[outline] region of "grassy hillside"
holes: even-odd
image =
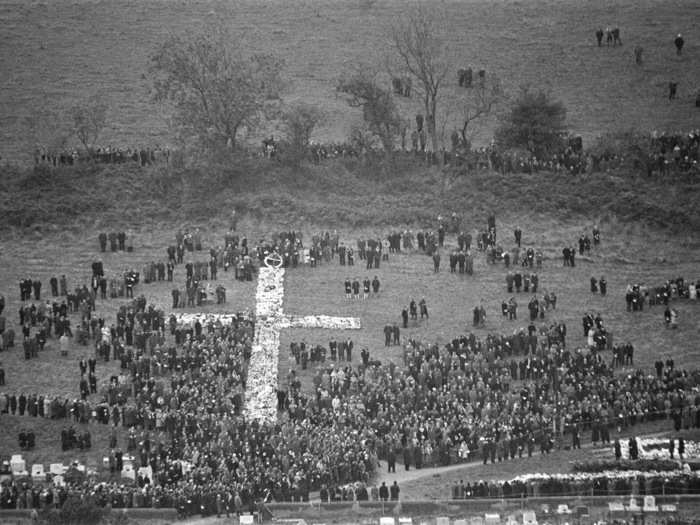
[[[0,18],[3,22],[0,45],[0,157],[11,160],[26,160],[29,151],[21,120],[34,107],[53,109],[68,107],[94,93],[103,92],[112,109],[102,143],[123,146],[167,144],[173,141],[166,124],[168,113],[150,103],[149,58],[168,34],[202,29],[220,21],[242,35],[249,50],[275,53],[285,59],[289,82],[287,100],[302,99],[323,109],[329,118],[315,138],[327,141],[344,139],[360,115],[335,96],[335,81],[344,70],[357,62],[383,64],[389,26],[407,8],[404,0],[308,0],[289,2],[278,0],[184,0],[62,0],[50,1],[0,0]],[[456,68],[469,66],[499,75],[510,94],[524,83],[548,89],[567,106],[570,127],[588,139],[607,131],[628,128],[682,130],[697,126],[698,114],[691,101],[700,82],[700,51],[695,24],[700,17],[700,3],[694,0],[620,0],[615,2],[566,0],[448,0],[433,4],[444,12],[443,34],[454,70],[449,89],[456,90]],[[597,48],[594,33],[597,27],[620,25],[623,47]],[[678,31],[687,35],[683,57],[676,56],[672,41]],[[400,100],[402,111],[412,122],[419,100]],[[668,81],[679,81],[679,100],[670,103],[666,98]],[[633,48],[644,46],[644,65],[635,66]],[[492,137],[493,123],[487,124],[476,141],[482,143]],[[455,122],[449,122],[444,136],[448,139]]]
[[[101,258],[109,279],[132,267],[140,271],[148,262],[162,260],[178,226],[201,226],[205,251],[186,255],[188,260],[204,260],[207,247],[220,245],[226,230],[226,218],[233,202],[245,212],[238,229],[254,241],[267,232],[287,228],[302,229],[306,235],[337,226],[343,241],[353,244],[360,235],[384,233],[403,222],[432,227],[436,214],[464,209],[469,231],[484,226],[487,211],[495,211],[500,241],[509,249],[513,244],[512,227],[516,222],[523,227],[523,245],[541,248],[546,255],[540,274],[541,290],[555,291],[559,299],[556,310],[548,312],[545,322],[562,321],[569,325],[571,346],[585,343],[579,324],[584,311],[601,312],[616,342],[631,341],[635,346],[635,365],[648,370],[659,356],[672,356],[679,367],[696,367],[700,353],[696,340],[700,322],[696,302],[676,301],[680,322],[679,330],[663,330],[662,307],[647,308],[644,312],[626,312],[622,290],[630,282],[656,284],[678,276],[696,278],[700,259],[700,242],[691,236],[700,224],[690,203],[698,191],[692,184],[679,182],[687,202],[676,216],[667,214],[675,196],[660,199],[663,186],[655,181],[613,179],[602,176],[572,179],[550,175],[506,177],[483,173],[450,182],[442,173],[404,166],[398,173],[374,177],[362,170],[349,171],[340,163],[332,163],[299,173],[276,166],[255,171],[255,164],[228,171],[188,170],[183,172],[91,170],[53,174],[14,173],[8,193],[13,197],[2,202],[0,231],[8,235],[0,252],[0,291],[5,296],[7,321],[18,333],[17,314],[20,304],[17,289],[19,279],[29,277],[44,281],[43,298],[47,299],[49,277],[66,274],[70,288],[90,281],[90,262]],[[321,313],[361,318],[362,329],[355,333],[297,329],[283,331],[278,367],[282,379],[295,364],[288,351],[290,341],[326,344],[329,337],[351,337],[355,343],[354,364],[360,363],[359,349],[366,346],[375,358],[402,362],[400,346],[384,348],[382,326],[399,319],[400,308],[412,298],[426,297],[431,319],[412,323],[400,333],[405,337],[442,342],[470,329],[483,338],[488,333],[507,333],[526,326],[525,307],[529,294],[519,294],[519,321],[507,321],[500,314],[500,302],[507,297],[503,264],[488,265],[482,253],[476,253],[474,276],[451,274],[446,268],[434,275],[429,257],[415,253],[394,255],[378,269],[367,271],[362,264],[342,268],[337,261],[314,268],[290,269],[285,279],[285,312],[302,315]],[[56,340],[51,340],[38,358],[26,362],[20,347],[1,353],[7,379],[3,392],[31,392],[74,397],[78,390],[78,360],[93,349],[73,343],[66,358],[58,354]],[[29,462],[76,459],[98,466],[107,449],[107,432],[100,425],[91,425],[95,445],[91,451],[60,452],[60,430],[66,422],[2,416],[0,444],[8,453],[19,452],[16,438],[19,428],[30,427],[37,431],[37,449],[25,455]],[[201,312],[234,312],[255,307],[256,283],[235,281],[233,272],[220,272],[217,283],[227,287],[227,304],[202,307]],[[557,257],[563,243],[573,244],[582,230],[599,219],[604,241],[588,256],[578,257],[575,268],[563,267]],[[688,237],[631,221],[636,216],[615,202],[631,187],[637,188],[638,201],[656,222],[667,221],[681,227],[681,215]],[[342,291],[342,279],[377,275],[382,283],[381,294],[366,301],[347,301]],[[97,240],[98,232],[127,228],[135,251],[100,253]],[[140,283],[134,293],[170,313],[172,282]],[[95,314],[111,322],[126,298],[98,300]],[[488,312],[485,328],[472,329],[469,310],[480,300]],[[119,363],[98,361],[97,369],[100,388],[119,370]],[[407,493],[420,497],[435,493],[425,485],[449,486],[432,478],[414,483]],[[590,294],[588,281],[591,276],[606,275],[609,295]],[[8,221],[21,219],[24,208],[35,216],[29,228],[8,227]],[[312,365],[306,372],[296,367],[306,389],[311,388]],[[560,454],[549,461],[547,469],[568,468]],[[175,268],[175,285],[184,286],[184,267]],[[511,463],[514,468],[533,469],[533,462]],[[447,246],[455,246],[455,235],[448,235]],[[612,215],[618,205],[622,219]]]
[[[124,166],[86,166],[53,170],[19,170],[6,168],[0,172],[6,190],[0,199],[0,224],[7,233],[13,228],[18,233],[28,227],[41,230],[83,228],[87,225],[114,224],[129,227],[166,221],[225,221],[234,206],[242,215],[275,228],[282,226],[358,229],[380,226],[428,226],[438,214],[456,211],[464,214],[467,229],[481,227],[487,213],[493,212],[506,220],[541,222],[540,217],[606,222],[613,221],[690,232],[700,230],[700,213],[696,207],[700,182],[689,179],[666,180],[605,174],[571,177],[564,174],[502,175],[484,172],[454,175],[420,165],[407,158],[400,158],[389,168],[381,165],[365,166],[355,159],[341,160],[295,169],[264,160],[236,161],[236,167],[217,167],[173,169],[165,167],[146,169]]]

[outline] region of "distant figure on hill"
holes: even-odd
[[[595,33],[596,38],[598,46],[601,47],[602,45],[602,41],[604,34],[604,32],[602,28],[598,28]]]
[[[609,46],[610,46],[611,43],[613,43],[613,39],[612,30],[611,31],[610,27],[606,27],[605,34],[606,32],[606,45]]]
[[[672,100],[677,98],[677,92],[678,82],[669,82],[669,100]]]
[[[622,46],[622,42],[620,36],[620,31],[619,27],[616,26],[612,31],[613,40],[613,44],[614,46],[618,45]]]
[[[675,39],[674,42],[675,46],[677,50],[677,55],[681,56],[682,52],[682,49],[684,45],[684,40],[681,34],[679,33]]]
[[[639,46],[636,46],[634,50],[635,58],[635,63],[640,66],[643,62],[643,57],[642,59],[643,51],[643,47]]]

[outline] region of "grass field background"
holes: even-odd
[[[122,146],[172,144],[167,111],[150,103],[149,58],[168,34],[203,30],[219,21],[243,37],[247,51],[274,53],[286,60],[287,101],[302,99],[323,109],[328,119],[316,133],[320,141],[343,140],[360,116],[335,95],[335,83],[342,73],[358,63],[380,65],[389,51],[388,39],[390,24],[408,8],[406,2],[395,0],[362,1],[198,0],[189,1],[83,0],[31,1],[1,0],[0,15],[3,27],[0,41],[0,154],[6,160],[26,160],[33,147],[27,147],[21,121],[33,108],[64,109],[96,93],[103,93],[110,105],[109,121],[101,143]],[[457,68],[469,66],[499,75],[511,96],[524,84],[548,90],[567,106],[570,129],[590,140],[605,131],[629,128],[683,130],[697,127],[698,111],[691,103],[700,84],[700,45],[695,37],[700,5],[693,0],[620,0],[615,2],[566,0],[448,0],[430,5],[445,18],[441,28],[454,69],[446,95],[455,95]],[[598,49],[593,35],[597,27],[620,26],[623,47]],[[404,115],[412,121],[420,100],[399,100]],[[687,36],[683,57],[676,57],[673,40],[679,31]],[[476,144],[490,141],[494,122],[490,122],[476,135]],[[679,81],[678,101],[667,101],[668,81]],[[644,48],[644,65],[635,66],[633,48],[639,45]],[[453,113],[446,128],[446,141],[456,121]]]

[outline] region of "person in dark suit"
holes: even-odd
[[[669,100],[673,100],[677,98],[677,92],[678,82],[669,82]]]
[[[399,497],[400,489],[396,481],[394,481],[390,488],[390,499],[393,501],[398,501]]]
[[[383,481],[381,485],[379,488],[379,499],[382,501],[388,501],[389,497],[389,489]]]
[[[393,446],[390,446],[388,452],[387,456],[388,468],[388,472],[390,473],[394,473],[396,472],[395,468],[396,462],[396,454],[394,449]]]
[[[27,399],[24,393],[21,393],[18,399],[18,404],[19,416],[23,416],[25,412],[27,404]]]
[[[684,44],[684,40],[680,32],[674,40],[674,43],[677,51],[676,51],[678,56],[682,55],[682,51]]]

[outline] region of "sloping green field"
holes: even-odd
[[[201,30],[220,22],[242,36],[248,51],[274,53],[287,61],[288,100],[303,99],[325,110],[328,120],[315,137],[321,141],[344,140],[359,115],[335,96],[335,81],[343,71],[358,63],[381,65],[389,50],[388,36],[391,23],[408,8],[406,2],[395,0],[362,1],[198,0],[187,1],[119,0],[30,2],[1,0],[0,13],[3,28],[0,39],[0,154],[4,159],[26,160],[34,145],[27,146],[21,120],[34,108],[62,109],[100,91],[112,107],[102,144],[124,147],[172,144],[167,111],[150,103],[149,58],[169,33]],[[457,90],[456,69],[469,66],[498,75],[511,95],[524,83],[549,90],[567,106],[570,128],[590,140],[604,132],[623,128],[681,130],[697,127],[698,113],[692,103],[700,82],[700,45],[692,36],[700,15],[700,4],[692,0],[621,0],[617,2],[565,0],[451,0],[435,4],[454,69],[449,90]],[[593,35],[597,27],[620,26],[623,47],[598,49]],[[683,57],[676,56],[672,40],[679,31],[687,36]],[[411,121],[419,106],[417,99],[401,101],[402,110]],[[679,99],[673,103],[667,100],[667,84],[672,80],[679,82]],[[483,127],[476,142],[489,142],[494,122]],[[644,65],[635,66],[633,48],[644,47]],[[446,142],[455,123],[451,114],[446,125]]]

